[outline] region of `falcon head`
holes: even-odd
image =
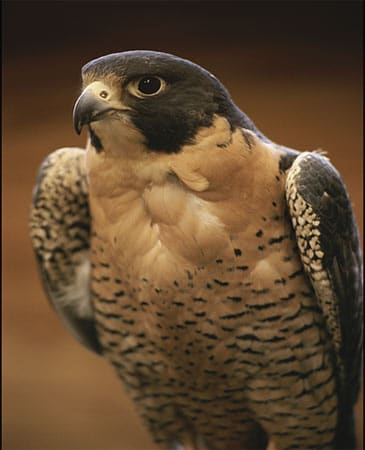
[[[227,119],[232,130],[239,126],[250,129],[260,134],[248,117],[243,114],[232,101],[226,89],[218,79],[206,70],[187,60],[165,53],[150,51],[128,51],[104,56],[91,61],[82,68],[83,90],[76,102],[73,113],[75,131],[79,134],[84,125],[88,126],[92,145],[100,152],[114,145],[125,145],[126,141],[138,141],[143,144],[147,151],[166,153],[178,153],[185,144],[194,144],[194,139],[200,129],[211,126],[215,117],[221,116]]]

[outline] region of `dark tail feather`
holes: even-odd
[[[357,450],[356,443],[355,424],[354,413],[352,409],[349,411],[345,411],[339,415],[336,433],[334,446],[334,450]]]

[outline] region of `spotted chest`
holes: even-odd
[[[259,436],[256,419],[263,423],[268,402],[283,401],[294,412],[294,399],[307,393],[305,386],[328,384],[323,391],[302,397],[303,409],[312,408],[316,412],[317,402],[330,395],[333,401],[326,403],[319,413],[335,415],[334,385],[320,312],[305,278],[290,234],[284,233],[280,239],[266,236],[266,229],[263,225],[249,240],[242,240],[239,235],[231,237],[231,246],[207,265],[193,266],[178,272],[169,282],[157,283],[149,275],[138,277],[130,269],[123,273],[105,256],[109,254],[108,244],[95,234],[93,238],[93,278],[92,285],[96,319],[100,336],[106,355],[115,367],[157,440],[168,439],[159,425],[170,422],[169,431],[178,436],[179,417],[193,422],[196,429],[208,439],[212,431],[205,423],[217,423],[213,438],[222,441],[222,448],[239,448],[252,435]],[[259,260],[250,257],[250,252],[263,254]]]
[[[140,341],[142,335],[146,337],[150,350],[159,352],[169,368],[186,360],[185,375],[197,375],[202,367],[211,373],[224,373],[224,361],[236,361],[235,354],[238,348],[251,347],[250,356],[264,352],[286,339],[285,334],[281,329],[282,321],[299,313],[304,303],[315,311],[315,302],[305,280],[300,262],[295,252],[295,245],[288,226],[274,214],[270,217],[260,217],[260,228],[254,225],[244,233],[238,233],[234,235],[224,234],[224,246],[208,249],[215,254],[213,258],[204,256],[209,261],[198,264],[181,257],[175,258],[165,249],[161,256],[156,250],[155,265],[137,265],[136,260],[126,264],[123,272],[109,255],[114,255],[112,246],[96,232],[93,245],[93,289],[97,317],[100,323],[127,335],[128,339],[118,344],[118,352],[132,352],[130,343],[136,346],[136,350],[146,347]],[[161,276],[158,266],[159,258],[163,258],[166,269]],[[207,229],[221,226],[218,222],[211,220]],[[195,360],[198,355],[205,360],[197,366]],[[105,342],[109,350],[114,347]],[[157,247],[161,248],[162,244],[158,242]],[[137,262],[143,257],[136,257]]]
[[[212,435],[215,443],[222,439],[222,448],[239,448],[258,423],[271,433],[278,429],[278,425],[269,421],[266,413],[268,404],[298,420],[308,420],[308,409],[316,416],[321,415],[331,417],[331,423],[335,420],[336,404],[332,364],[321,313],[310,285],[305,277],[286,209],[284,194],[284,176],[274,159],[264,178],[256,180],[258,187],[254,189],[241,185],[242,176],[231,176],[228,187],[223,185],[203,192],[192,192],[176,175],[170,174],[163,181],[145,184],[142,190],[134,189],[122,190],[111,200],[90,196],[90,206],[93,219],[92,254],[92,295],[99,336],[106,355],[116,368],[157,440],[168,441],[169,435],[178,436],[180,429],[195,429],[209,440]],[[320,439],[325,440],[332,431],[324,432]],[[187,427],[178,417],[195,425]],[[245,173],[247,184],[251,174]],[[229,417],[229,423],[224,423],[224,417]]]

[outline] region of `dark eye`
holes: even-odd
[[[137,97],[142,98],[153,96],[158,94],[166,88],[166,83],[163,79],[158,76],[154,76],[146,76],[133,80],[128,84],[127,88],[131,94]]]
[[[158,93],[161,89],[162,85],[162,81],[159,77],[145,77],[139,80],[138,85],[138,89],[142,94],[147,95],[152,95]]]

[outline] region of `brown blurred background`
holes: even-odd
[[[3,2],[3,276],[3,449],[8,450],[150,450],[154,449],[112,369],[106,362],[81,347],[67,333],[52,311],[41,288],[31,248],[27,224],[33,184],[40,163],[49,152],[61,146],[82,146],[87,136],[78,137],[73,130],[71,116],[73,103],[79,91],[80,69],[87,60],[112,52],[133,49],[151,49],[171,52],[199,63],[217,75],[228,88],[236,102],[256,123],[261,130],[275,141],[301,149],[324,149],[342,174],[352,198],[359,225],[362,231],[362,14],[360,2],[223,2],[116,2],[22,2]],[[362,448],[362,406],[357,407],[359,448]]]

